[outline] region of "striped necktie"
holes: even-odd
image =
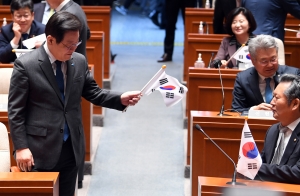
[[[271,78],[267,78],[265,79],[266,83],[265,94],[265,99],[266,103],[269,103],[269,105],[272,100],[273,96],[272,90],[270,84]]]

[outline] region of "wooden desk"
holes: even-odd
[[[274,191],[274,193],[281,194],[287,196],[293,196],[300,195],[300,192],[299,185],[281,183],[269,182],[254,181],[237,179],[237,182],[241,182],[247,185],[245,186],[236,186],[226,185],[226,182],[230,182],[232,178],[223,178],[207,177],[199,176],[198,179],[198,196],[211,196],[222,195],[224,187],[225,188],[233,188],[240,189],[244,191],[248,190],[244,188],[258,188],[267,190]]]
[[[202,128],[237,164],[239,151],[242,130],[244,125],[244,117],[240,117],[237,113],[227,113],[234,116],[217,116],[218,112],[202,111],[191,111],[191,133],[190,138],[191,142],[190,147],[190,169],[191,189],[192,196],[196,196],[198,194],[197,190],[198,182],[198,176],[223,177],[231,178],[234,170],[232,162],[207,138],[199,131],[195,128],[195,124],[199,124]],[[249,119],[248,124],[257,146],[260,152],[262,150],[266,131],[273,124],[277,123],[277,120],[259,119]]]
[[[1,171],[0,176],[0,195],[7,196],[7,195],[20,196],[59,196],[59,172],[8,172],[6,173]]]
[[[222,90],[220,81],[220,77],[218,69],[196,68],[190,66],[188,77],[187,86],[189,90],[187,94],[186,103],[186,114],[188,121],[186,122],[190,122],[190,111],[194,110],[199,111],[220,111],[222,104]],[[240,71],[236,69],[221,69],[222,78],[224,89],[225,105],[224,109],[230,109],[232,100],[232,93],[236,76]],[[191,164],[190,163],[190,127],[190,123],[188,123],[187,155],[187,165]]]

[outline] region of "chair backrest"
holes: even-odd
[[[0,172],[10,172],[10,165],[11,167],[10,158],[10,152],[9,141],[8,134],[6,126],[2,123],[0,121]]]
[[[14,68],[0,68],[0,94],[8,94],[9,92],[10,81],[13,69]]]
[[[278,63],[281,65],[285,65],[285,54],[284,45],[282,41],[282,40],[279,39],[275,37],[274,38],[278,45]]]

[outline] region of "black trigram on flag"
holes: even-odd
[[[166,78],[159,80],[160,85],[162,85],[168,83],[168,79]]]
[[[181,87],[180,86],[179,93],[184,94],[184,89],[185,88]]]
[[[248,163],[248,169],[257,169],[257,163]]]
[[[239,59],[243,59],[243,55],[239,55]]]
[[[238,158],[238,160],[242,157],[239,155]]]
[[[170,98],[173,99],[174,97],[174,93],[166,92],[166,98]]]
[[[154,90],[156,89],[151,89],[152,92],[156,91]]]
[[[244,132],[244,138],[251,138],[252,136],[251,132]]]

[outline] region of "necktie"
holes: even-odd
[[[273,97],[272,90],[270,84],[271,78],[267,78],[265,79],[266,83],[265,94],[265,99],[266,103],[270,103]]]
[[[284,153],[284,145],[285,133],[290,129],[287,127],[283,127],[280,131],[279,136],[280,140],[279,138],[279,143],[275,152],[273,158],[271,162],[271,164],[275,164],[279,165],[279,164]]]
[[[54,13],[54,9],[50,9],[49,13],[49,17],[48,20]]]
[[[23,33],[25,34],[22,34],[22,39],[25,40],[28,38],[28,34],[27,33]]]
[[[63,73],[61,69],[61,66],[62,62],[57,60],[55,61],[56,65],[56,79],[61,95],[63,101],[63,103],[65,99],[64,92],[64,78]],[[66,141],[70,134],[69,129],[67,123],[68,122],[65,122],[64,129],[64,141]]]

